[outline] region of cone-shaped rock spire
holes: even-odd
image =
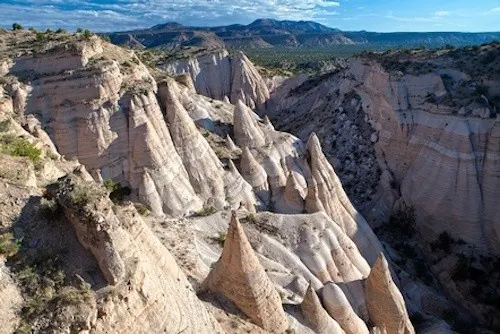
[[[229,133],[226,137],[226,147],[232,152],[237,150],[238,148],[233,141],[229,135]]]
[[[271,130],[275,130],[275,129],[272,123],[267,115],[265,115],[263,119],[264,126],[265,124],[267,128]]]
[[[287,179],[284,191],[280,199],[276,204],[276,209],[278,212],[290,214],[298,214],[303,212],[304,208],[304,201],[302,193],[302,188],[295,177],[294,172],[290,172]]]
[[[245,181],[234,164],[232,160],[229,160],[228,163],[229,172],[225,173],[225,177],[226,193],[230,199],[228,200],[230,204],[232,209],[237,209],[240,207],[244,207],[251,212],[255,212],[256,199],[254,194],[253,189],[249,183]]]
[[[229,299],[256,324],[270,332],[282,333],[288,328],[288,323],[282,306],[280,297],[259,261],[252,248],[234,211],[233,211],[222,253],[215,267],[209,274],[204,283],[204,288],[210,291],[220,293]]]
[[[269,202],[270,196],[269,187],[267,179],[267,174],[264,169],[257,161],[252,154],[248,147],[243,148],[243,153],[241,157],[240,166],[241,174],[246,181],[251,185],[255,192],[258,197],[266,204]]]
[[[247,146],[250,147],[260,147],[265,145],[265,139],[264,135],[257,122],[252,115],[254,113],[240,100],[237,101],[234,113],[234,137],[237,145],[241,147]]]
[[[345,193],[343,189],[340,181],[331,165],[323,154],[319,140],[315,133],[312,133],[307,143],[308,153],[309,151],[311,177],[316,183],[318,189],[314,189],[314,184],[310,179],[308,198],[306,200],[306,205],[308,212],[312,213],[319,209],[323,206],[323,211],[329,215],[345,232],[356,244],[363,256],[367,259],[368,263],[373,264],[376,259],[376,254],[382,251],[382,246],[364,218],[354,207]]]
[[[378,328],[385,328],[387,334],[411,334],[415,333],[414,329],[409,319],[405,304],[403,297],[397,287],[393,282],[387,261],[382,253],[380,253],[365,283],[366,301],[371,320]]]
[[[309,286],[304,297],[303,301],[300,306],[303,314],[309,323],[309,327],[316,333],[321,334],[344,334],[344,332],[338,323],[333,319],[330,316],[323,307],[315,291],[310,283]]]
[[[363,320],[359,318],[352,308],[348,300],[342,290],[334,283],[327,283],[322,290],[322,299],[327,311],[340,325],[346,334],[368,334],[369,332],[367,327]]]
[[[224,199],[223,169],[219,160],[208,143],[203,137],[197,129],[193,121],[178,99],[178,93],[172,84],[167,91],[165,104],[167,118],[169,122],[169,128],[175,148],[179,154],[188,173],[190,182],[196,192],[201,195],[203,199],[214,198],[220,200]]]

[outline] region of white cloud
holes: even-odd
[[[442,17],[449,16],[450,14],[450,12],[448,11],[444,11],[444,10],[442,11],[436,11],[434,14],[434,16],[438,17]]]
[[[0,4],[0,22],[10,25],[14,20],[28,26],[55,28],[58,23],[70,29],[82,26],[104,31],[130,29],[149,26],[167,21],[180,21],[185,24],[194,25],[219,25],[269,17],[278,19],[301,20],[319,20],[324,17],[338,14],[334,9],[341,5],[340,1],[324,0],[167,0],[120,0],[107,2],[100,0],[13,0],[8,4]],[[107,21],[102,20],[103,14]],[[97,16],[99,20],[91,19]]]
[[[493,8],[489,11],[492,12],[500,12],[500,7],[496,7],[494,8]]]

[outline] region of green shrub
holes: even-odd
[[[77,184],[70,193],[69,196],[71,201],[74,205],[83,206],[98,198],[106,196],[106,192],[104,188],[90,183],[85,184]]]
[[[47,35],[43,32],[37,32],[36,35],[36,40],[39,41],[45,41],[47,39]]]
[[[7,120],[0,121],[0,132],[7,132],[10,128],[12,121],[9,119],[5,119]]]
[[[216,213],[217,211],[217,209],[216,208],[212,206],[204,205],[202,209],[194,214],[194,216],[199,217],[204,217],[209,216]]]
[[[416,219],[414,207],[410,207],[405,210],[397,210],[396,214],[392,215],[389,221],[388,228],[389,226],[389,232],[394,235],[403,236],[410,238],[414,235],[416,231],[415,224]]]
[[[226,241],[227,234],[226,232],[223,232],[219,233],[218,241],[220,246],[223,247],[224,247],[225,239]]]
[[[243,220],[249,223],[256,223],[257,221],[257,220],[254,214],[251,213],[247,215]]]
[[[431,248],[433,251],[437,249],[440,249],[447,253],[451,251],[452,246],[455,242],[455,241],[446,231],[444,232],[443,232],[439,235],[437,240],[432,243],[431,244]]]
[[[36,147],[27,140],[23,138],[13,138],[3,137],[2,140],[3,143],[0,144],[0,151],[6,154],[13,156],[23,157],[27,157],[33,161],[33,163],[38,164],[42,159],[42,151]]]
[[[83,37],[86,39],[90,39],[93,35],[93,34],[90,30],[86,29],[83,32]]]
[[[13,23],[12,28],[13,31],[22,30],[24,30],[24,27],[17,23]]]
[[[1,235],[0,236],[0,254],[9,257],[16,255],[19,251],[21,242],[14,237],[12,233],[6,233]]]
[[[61,34],[65,34],[68,32],[64,29],[62,28],[58,28],[60,29],[56,30],[56,33]]]
[[[141,216],[148,216],[149,214],[150,208],[148,206],[141,203],[134,203],[134,206],[138,212]]]

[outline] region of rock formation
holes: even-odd
[[[176,149],[179,154],[188,173],[191,184],[198,195],[206,201],[211,198],[216,200],[216,208],[222,208],[225,200],[223,174],[222,164],[209,145],[197,129],[193,121],[187,112],[177,99],[178,94],[175,89],[175,85],[168,86],[160,86],[159,90],[165,89],[168,91],[163,94],[167,97],[165,102],[167,119],[169,123],[169,129]]]
[[[312,133],[307,144],[309,154],[311,177],[315,181],[311,183],[306,202],[311,209],[315,210],[322,208],[344,231],[356,244],[365,258],[372,264],[375,260],[376,256],[374,252],[379,253],[382,249],[380,243],[375,235],[368,225],[366,221],[352,205],[344,191],[340,182],[331,165],[327,160],[323,153],[318,139],[315,133]]]
[[[196,296],[193,291],[187,288],[188,281],[169,253],[145,224],[133,207],[121,208],[116,216],[112,209],[112,204],[103,188],[91,182],[85,182],[75,176],[70,176],[48,189],[62,206],[82,245],[90,250],[95,257],[106,279],[124,298],[109,297],[101,301],[100,311],[101,315],[92,325],[94,332],[141,331],[156,332],[165,330],[175,332],[187,330],[192,333],[206,333],[219,331],[218,327]],[[83,195],[92,197],[79,197]]]
[[[370,274],[367,279],[365,284],[366,294],[366,301],[370,317],[375,325],[380,328],[385,328],[387,334],[411,334],[415,332],[409,318],[403,297],[392,280],[387,261],[382,253],[380,254],[372,268]]]
[[[365,323],[356,315],[342,290],[334,283],[327,283],[322,291],[322,299],[326,309],[330,316],[338,322],[346,334],[368,334],[369,331]]]
[[[262,202],[266,204],[269,202],[270,196],[269,187],[267,179],[267,175],[264,169],[256,160],[248,147],[243,148],[243,153],[241,157],[240,166],[241,174],[246,181],[251,185],[254,190],[255,194],[259,197]]]
[[[253,250],[239,222],[235,212],[233,212],[221,257],[204,282],[204,288],[214,292],[218,292],[234,302],[236,306],[259,326],[270,332],[280,333],[285,331],[288,327],[288,323],[281,305],[281,299],[260,263]]]
[[[241,100],[238,100],[234,111],[234,137],[237,145],[241,147],[260,147],[265,145],[265,138],[263,133],[260,127],[255,118],[256,116],[252,111],[245,106]]]
[[[315,333],[322,334],[343,334],[344,332],[336,321],[330,317],[330,316],[323,307],[318,297],[311,284],[310,283],[302,302],[300,306],[303,314],[309,322],[309,326],[313,329]]]
[[[369,221],[380,224],[388,220],[398,198],[416,209],[417,226],[424,237],[432,241],[443,231],[483,249],[498,250],[498,207],[490,202],[499,197],[496,176],[500,168],[498,162],[498,120],[476,110],[485,108],[491,111],[491,106],[481,105],[485,100],[475,100],[476,93],[463,87],[479,87],[484,83],[488,95],[498,94],[496,79],[490,80],[480,64],[475,61],[461,67],[457,65],[458,59],[446,54],[438,55],[439,65],[430,54],[417,55],[390,54],[379,59],[367,55],[349,60],[345,71],[310,85],[307,81],[295,89],[269,101],[273,106],[266,111],[280,129],[291,132],[304,139],[313,131],[317,131],[327,150],[326,154],[338,173],[351,199]],[[406,72],[394,70],[390,65],[406,62],[410,64]],[[482,52],[495,53],[499,46],[482,46]],[[470,59],[478,59],[472,53]]]
[[[253,109],[263,110],[265,103],[269,98],[269,91],[264,81],[255,67],[242,52],[238,52],[234,55],[230,57],[226,49],[186,60],[178,60],[165,64],[163,69],[172,74],[188,73],[191,77],[198,93],[202,95],[211,97],[222,101],[228,98],[233,104],[240,100],[249,107]]]

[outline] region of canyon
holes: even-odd
[[[454,268],[464,265],[457,253],[476,255],[471,265],[493,278],[500,274],[494,264],[500,251],[498,209],[500,165],[500,131],[496,108],[499,86],[498,57],[487,64],[493,69],[482,77],[473,65],[460,72],[456,63],[470,54],[365,54],[348,60],[346,66],[320,77],[263,77],[245,54],[218,50],[149,67],[138,52],[111,44],[94,35],[52,33],[41,43],[31,31],[0,32],[0,86],[3,93],[0,100],[0,189],[2,244],[17,250],[0,254],[1,332],[108,333],[112,332],[157,333],[450,333],[474,326],[489,328],[498,325],[498,309],[478,297],[483,294],[498,294],[498,287],[488,283],[476,298],[468,287],[473,278],[455,279]],[[400,216],[400,225],[410,225],[413,235],[404,236],[419,256],[408,256],[390,228]],[[482,46],[479,55],[497,54],[498,44]],[[442,234],[456,241],[449,252],[440,240]],[[418,274],[419,263],[431,278],[427,281]]]

